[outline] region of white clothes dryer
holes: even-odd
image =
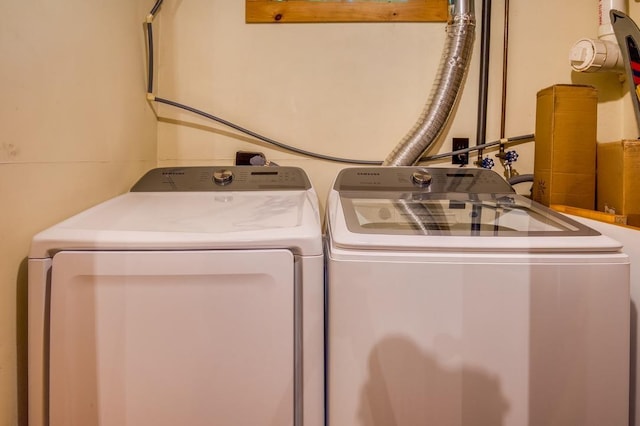
[[[31,426],[77,426],[274,425],[317,426],[324,425],[323,280],[322,240],[317,196],[304,171],[293,167],[190,167],[154,169],[141,178],[131,191],[96,206],[34,236],[29,258],[29,414]]]
[[[489,170],[456,168],[386,167],[344,169],[337,177],[326,206],[327,310],[327,420],[329,426],[385,425],[492,426],[594,426],[627,424],[629,405],[629,260],[616,241],[515,193],[499,175]]]

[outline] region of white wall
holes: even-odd
[[[268,136],[304,149],[344,157],[381,161],[413,125],[424,106],[439,64],[444,40],[444,23],[304,24],[244,24],[244,2],[227,0],[166,1],[159,18],[160,48],[160,81],[157,95],[202,109]],[[572,0],[561,2],[543,0],[532,2],[510,2],[509,63],[506,124],[506,137],[534,133],[536,94],[542,88],[559,83],[593,84],[600,90],[598,133],[599,140],[614,140],[634,133],[625,134],[623,93],[626,89],[615,75],[583,75],[572,73],[568,63],[568,52],[573,43],[581,37],[597,35],[597,0]],[[253,144],[236,132],[163,105],[159,111],[159,165],[232,164],[236,150],[261,150],[276,163],[303,166],[310,174],[323,201],[334,174],[345,165],[313,160],[270,149],[263,144]],[[452,137],[469,137],[475,144],[478,88],[479,45],[478,41],[462,99],[450,128],[431,153],[450,151]],[[491,74],[487,141],[500,138],[501,85],[504,1],[493,1]],[[533,172],[533,143],[511,146],[521,155],[514,168],[521,174]],[[485,153],[495,159],[494,151]]]
[[[143,172],[156,165],[156,127],[154,113],[145,100],[145,48],[142,21],[148,10],[147,1],[115,0],[108,1],[76,0],[49,2],[26,0],[5,0],[0,3],[0,230],[0,426],[25,425],[26,367],[26,258],[32,236],[40,230],[87,207],[126,190]]]

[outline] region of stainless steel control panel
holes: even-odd
[[[247,166],[207,167],[183,167],[157,168],[149,171],[132,187],[131,192],[167,192],[176,191],[180,192],[199,191],[235,191],[306,190],[312,187],[306,174],[302,169],[295,167],[253,167]]]
[[[369,167],[365,168],[349,168],[341,171],[335,182],[334,189],[339,192],[352,191],[411,192],[449,193],[462,193],[475,194],[508,193],[514,192],[513,188],[497,173],[487,169],[456,168],[415,167]]]

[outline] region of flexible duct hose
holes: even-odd
[[[418,121],[412,129],[385,159],[382,166],[407,166],[415,164],[437,139],[445,127],[452,112],[464,81],[470,62],[475,34],[474,0],[457,0],[452,18],[447,26],[447,36],[438,73],[427,104]]]

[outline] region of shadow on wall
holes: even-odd
[[[28,337],[27,328],[28,322],[27,318],[28,300],[28,280],[27,276],[28,262],[26,258],[20,264],[17,278],[16,291],[16,338],[17,360],[17,385],[18,419],[18,426],[28,426],[28,372],[27,368],[28,358]]]
[[[454,425],[499,426],[503,424],[505,414],[508,410],[508,404],[501,391],[498,379],[484,372],[467,367],[457,368],[444,368],[428,353],[423,351],[411,341],[403,337],[396,336],[384,339],[375,346],[369,355],[369,378],[362,391],[359,409],[359,424],[366,426]]]

